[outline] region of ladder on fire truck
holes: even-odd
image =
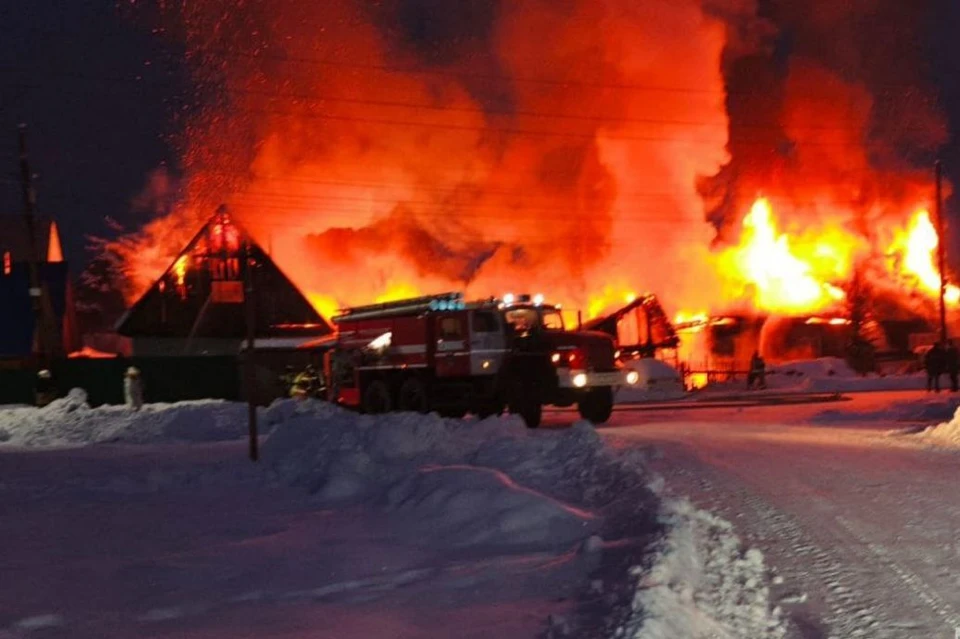
[[[332,318],[333,324],[339,324],[346,321],[353,321],[398,316],[435,311],[447,311],[464,310],[466,306],[462,292],[449,292],[390,302],[378,303],[341,309],[337,315]]]

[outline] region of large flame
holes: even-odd
[[[903,272],[916,278],[918,286],[928,294],[939,295],[941,284],[940,272],[936,265],[939,238],[928,211],[920,210],[914,215],[906,229],[898,233],[892,248],[895,252],[900,252]],[[960,300],[960,288],[951,284],[946,284],[944,294],[948,304],[957,304]]]
[[[821,310],[843,299],[843,292],[826,278],[844,276],[849,270],[847,238],[833,238],[836,242],[830,243],[828,238],[822,238],[802,253],[787,234],[778,232],[770,202],[762,198],[757,200],[743,221],[743,236],[739,246],[726,250],[719,256],[718,266],[734,287],[738,281],[742,283],[742,294],[751,296],[755,308],[782,313],[792,313]]]

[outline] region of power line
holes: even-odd
[[[599,123],[649,124],[669,126],[727,128],[727,122],[714,122],[657,118],[637,118],[601,115],[589,115],[522,110],[472,108],[421,103],[354,98],[321,94],[275,92],[252,89],[232,88],[221,88],[219,92],[231,95],[248,95],[316,102],[333,102],[346,104],[470,114],[486,117],[492,115],[555,119]],[[149,84],[156,86],[175,86],[169,82],[160,82],[157,78],[96,76],[81,73],[56,71],[46,75],[113,84],[132,84],[142,87]],[[792,131],[857,131],[860,127],[830,126],[793,127]],[[743,125],[736,128],[761,131],[781,131],[782,127],[771,126]],[[8,83],[8,87],[23,89],[43,89],[44,85],[33,83]],[[21,69],[0,66],[0,73],[23,73]],[[927,127],[899,127],[898,131],[929,131]]]

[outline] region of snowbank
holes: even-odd
[[[80,389],[73,389],[64,397],[57,399],[46,407],[0,408],[0,442],[9,445],[25,447],[53,447],[76,446],[108,442],[139,443],[162,443],[182,441],[218,441],[238,438],[246,436],[246,405],[218,400],[189,401],[172,404],[147,404],[138,412],[124,406],[103,406],[92,409],[86,402],[86,393]]]
[[[659,502],[639,450],[604,443],[590,424],[581,422],[568,429],[531,431],[512,417],[468,421],[410,414],[371,417],[348,413],[326,404],[280,402],[267,412],[275,428],[263,447],[263,460],[281,480],[305,487],[324,505],[377,504],[394,513],[407,513],[428,533],[422,538],[462,547],[548,548],[602,554],[608,541],[615,547],[623,539],[639,540],[639,554],[631,560],[627,597],[613,617],[620,628],[618,635],[644,639],[714,637],[782,638],[783,628],[770,606],[762,557],[758,551],[743,552],[729,524],[683,502]],[[652,551],[658,552],[652,573],[649,569]]]
[[[633,387],[621,387],[616,393],[616,402],[621,403],[673,400],[682,398],[686,396],[683,381],[678,371],[665,362],[651,358],[645,358],[636,360],[629,360],[624,365],[629,369],[635,371],[639,374],[639,382]]]
[[[960,407],[957,407],[951,420],[932,426],[930,426],[915,434],[916,439],[922,442],[937,445],[953,448],[960,447]]]
[[[599,511],[617,499],[632,494],[634,515],[638,521],[656,522],[657,500],[645,487],[646,477],[643,468],[609,453],[594,428],[584,421],[564,430],[536,432],[525,428],[517,417],[493,418],[481,421],[444,419],[437,416],[402,413],[379,416],[358,415],[321,402],[278,402],[266,412],[266,421],[276,426],[262,448],[263,460],[282,481],[305,487],[323,504],[342,505],[371,502],[393,512],[404,512],[456,547],[476,544],[568,548],[596,532],[602,520]]]
[[[648,571],[636,567],[637,593],[633,603],[634,614],[616,635],[636,639],[674,639],[682,637],[692,639],[780,639],[786,635],[786,627],[777,608],[772,607],[762,553],[754,549],[744,551],[729,522],[695,508],[687,500],[666,503],[663,519],[672,532],[663,540],[653,567]]]

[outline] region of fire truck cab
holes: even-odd
[[[337,344],[325,358],[330,400],[371,414],[397,410],[423,412],[435,411],[447,416],[462,416],[470,411],[481,417],[499,414],[507,409],[522,416],[529,427],[540,424],[543,405],[578,406],[582,416],[598,424],[607,421],[612,410],[615,387],[636,382],[636,375],[617,367],[613,339],[602,333],[566,331],[559,308],[543,303],[541,296],[508,296],[465,303],[461,293],[451,293],[346,309],[332,319],[338,328]]]

